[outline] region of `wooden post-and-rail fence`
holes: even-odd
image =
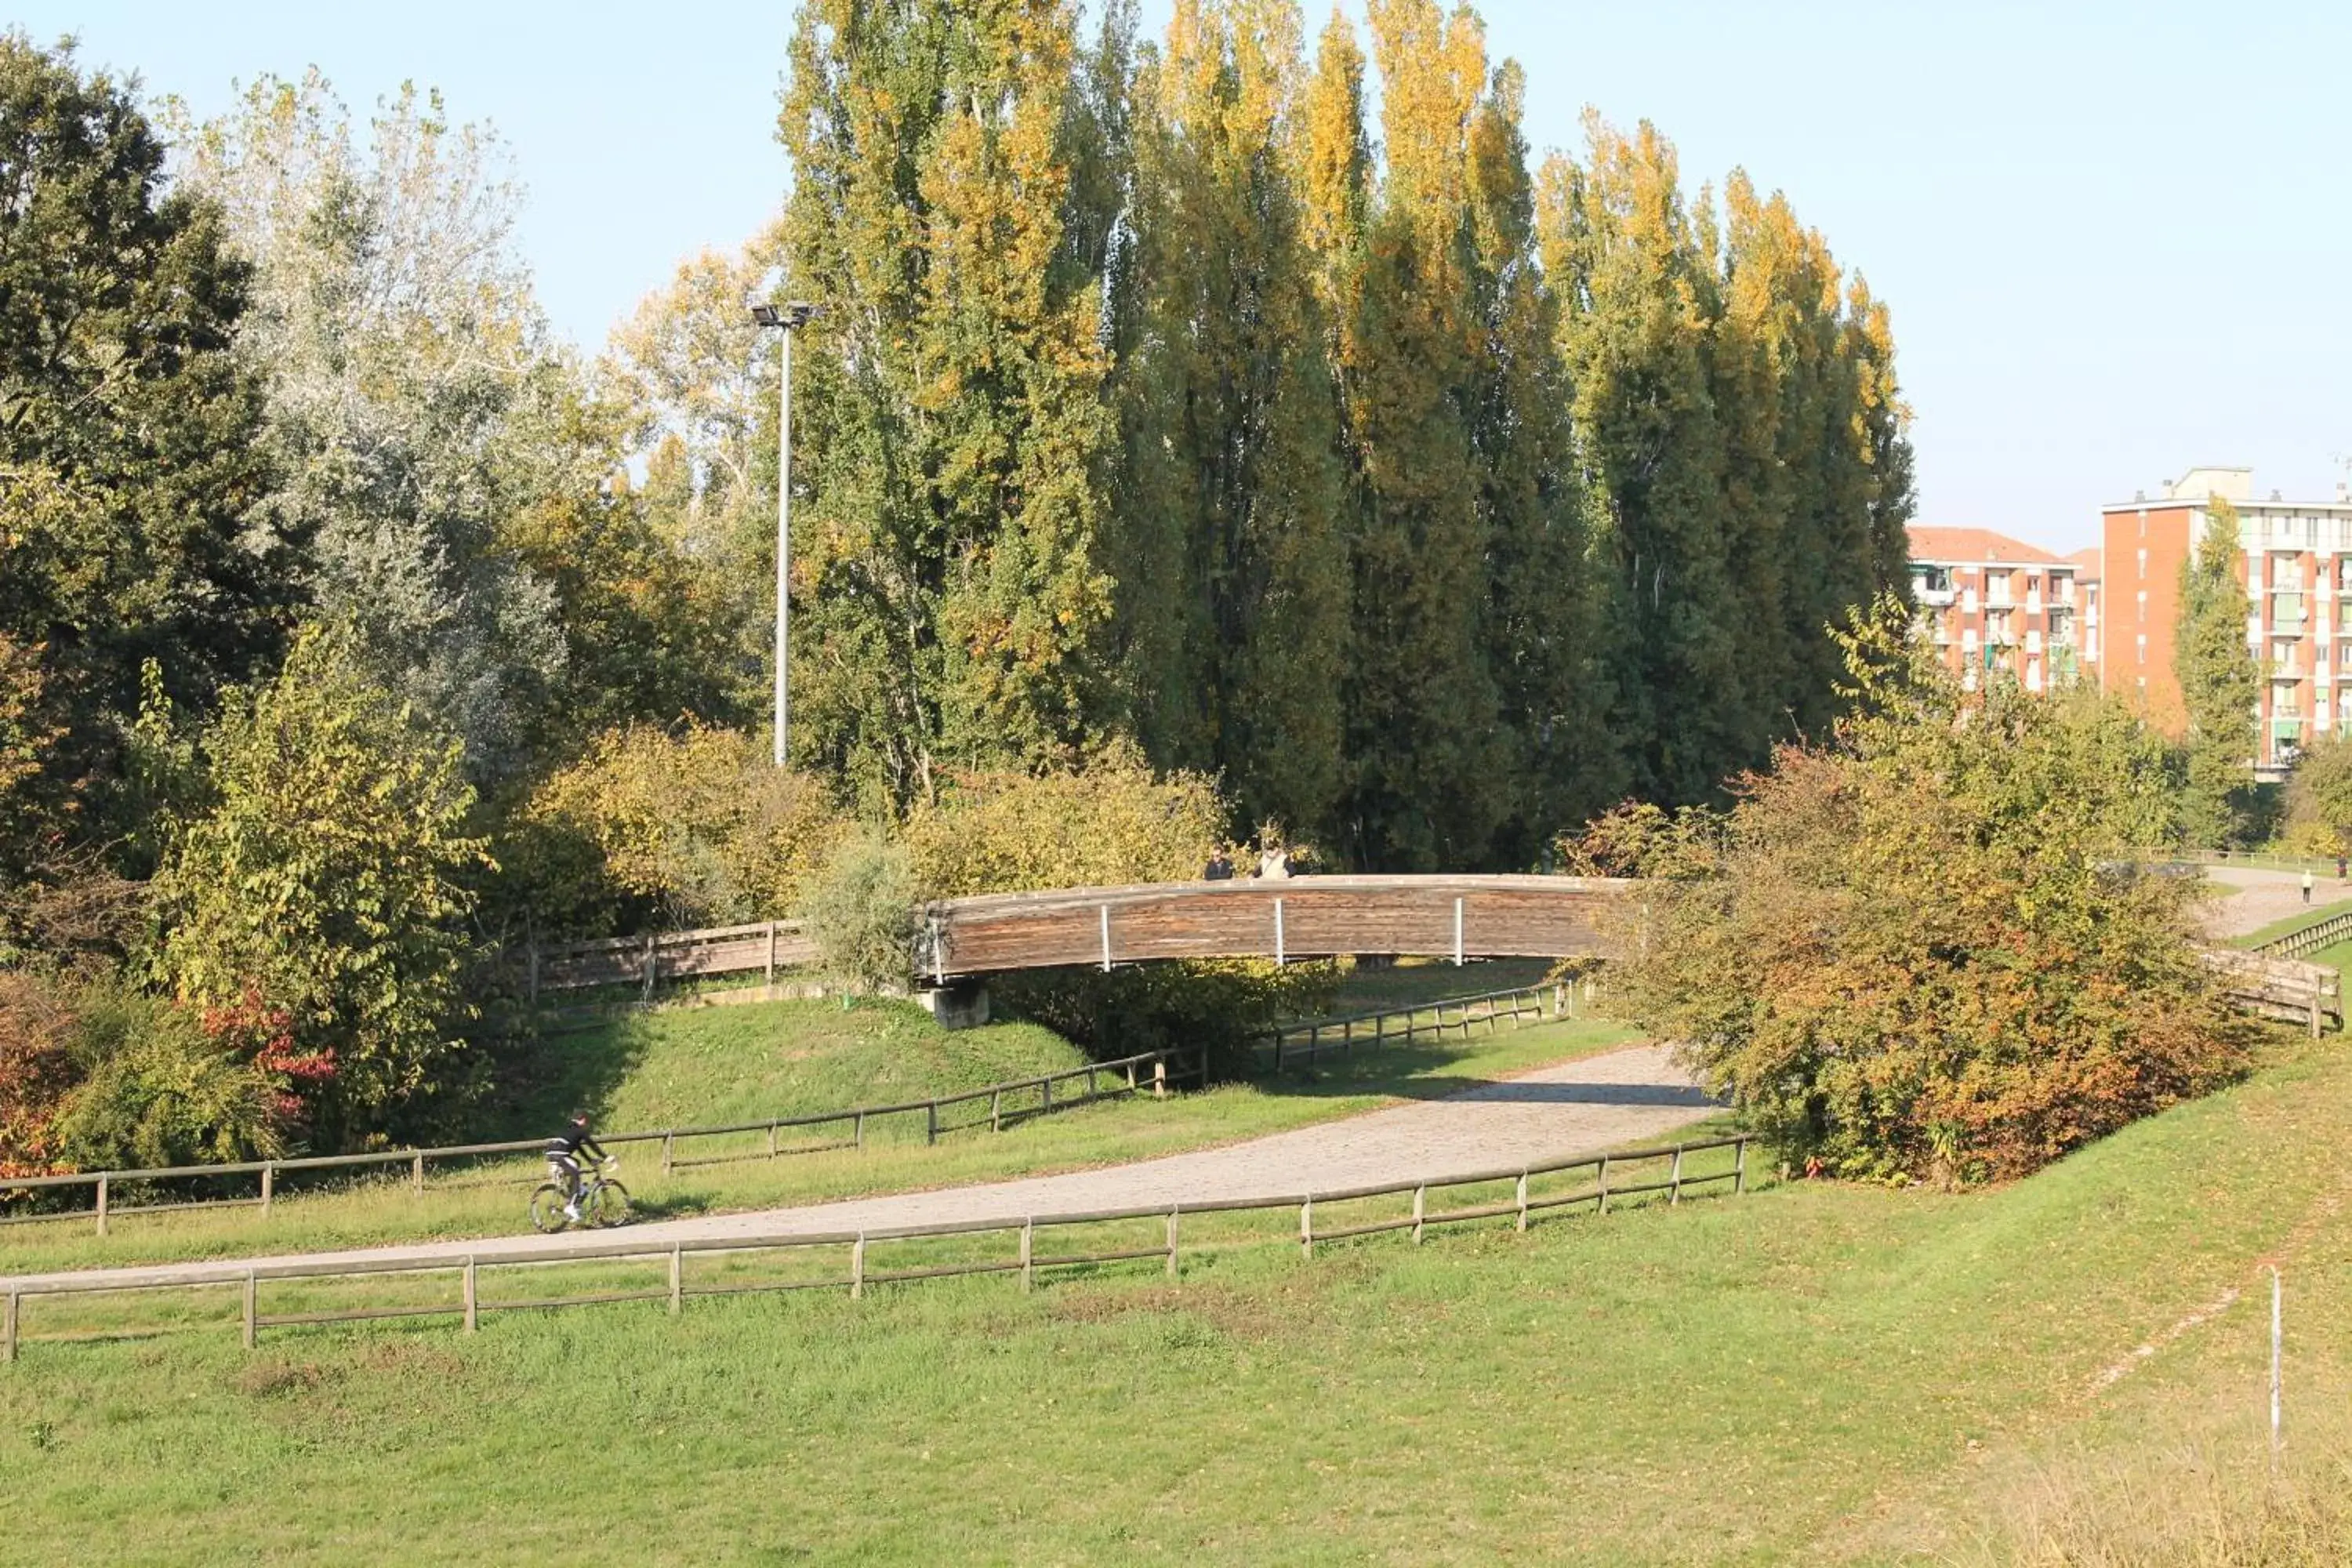
[[[1455,1030],[1466,1040],[1475,1025],[1483,1025],[1490,1037],[1507,1026],[1516,1027],[1573,1014],[1574,982],[1506,989],[1370,1012],[1300,1022],[1279,1026],[1265,1037],[1275,1071],[1302,1061],[1310,1063],[1335,1047],[1343,1056],[1359,1047],[1410,1043],[1424,1034],[1441,1038]]]
[[[686,1166],[864,1146],[868,1122],[886,1117],[924,1115],[927,1144],[945,1132],[986,1125],[992,1131],[1041,1115],[1113,1097],[1146,1093],[1160,1098],[1181,1082],[1205,1083],[1206,1060],[1182,1049],[1166,1048],[940,1097],[727,1124],[599,1134],[598,1142],[609,1145],[659,1143],[663,1173]],[[341,1169],[404,1168],[411,1191],[422,1194],[427,1164],[542,1152],[547,1140],[540,1139],[266,1161],[39,1176],[0,1176],[0,1194],[85,1186],[94,1194],[91,1208],[0,1215],[0,1225],[78,1220],[94,1220],[97,1234],[107,1235],[111,1221],[125,1215],[224,1207],[272,1207],[284,1174]],[[156,1183],[236,1176],[257,1178],[256,1196],[182,1201],[144,1201],[127,1208],[115,1200],[124,1191]],[[676,1150],[685,1141],[766,1133],[765,1154],[730,1154],[705,1160],[679,1160]],[[793,1147],[778,1142],[783,1130],[842,1127],[846,1134],[826,1143]],[[984,1101],[987,1118],[950,1124],[941,1112]],[[1083,1081],[1083,1089],[1056,1099],[1055,1085]]]
[[[1696,1189],[1746,1192],[1748,1139],[1743,1136],[1328,1191],[824,1233],[654,1241],[586,1238],[515,1247],[487,1246],[426,1258],[244,1265],[235,1262],[176,1267],[164,1278],[83,1283],[68,1278],[12,1282],[0,1299],[0,1361],[13,1362],[30,1336],[21,1331],[25,1300],[173,1289],[233,1289],[239,1293],[238,1328],[248,1350],[263,1329],[407,1318],[456,1318],[470,1333],[484,1312],[660,1300],[676,1315],[689,1297],[843,1289],[855,1300],[877,1285],[986,1274],[1017,1274],[1025,1290],[1040,1271],[1163,1258],[1168,1278],[1180,1277],[1187,1215],[1296,1210],[1300,1253],[1311,1260],[1316,1245],[1404,1230],[1420,1245],[1428,1227],[1508,1217],[1521,1232],[1539,1215],[1587,1206],[1604,1215],[1612,1201],[1661,1194],[1674,1205]],[[264,1312],[260,1287],[266,1283],[430,1274],[457,1277],[456,1299],[326,1310]],[[666,1265],[666,1281],[648,1288],[492,1300],[482,1294],[481,1273],[491,1268],[539,1268],[588,1263]],[[842,1248],[845,1269],[814,1278],[693,1283],[686,1259],[705,1255],[742,1255]],[[868,1265],[869,1247],[877,1243],[991,1236],[1012,1238],[1013,1255],[964,1256],[925,1267],[877,1269]],[[1150,1221],[1159,1234],[1152,1245],[1087,1252],[1041,1251],[1039,1241],[1059,1228]],[[1409,1196],[1410,1212],[1318,1228],[1316,1206]],[[1447,1209],[1430,1206],[1433,1193],[1505,1183],[1513,1184],[1510,1199]],[[1195,1231],[1188,1240],[1193,1251],[1266,1244],[1268,1238],[1202,1239]],[[1724,1169],[1692,1171],[1687,1157],[1727,1149],[1733,1156]],[[1585,1174],[1591,1179],[1563,1190],[1535,1190],[1535,1178]],[[106,1333],[154,1331],[116,1325]]]

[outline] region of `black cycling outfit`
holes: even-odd
[[[562,1174],[569,1196],[576,1196],[579,1191],[581,1168],[579,1157],[583,1149],[600,1162],[608,1157],[589,1131],[583,1127],[568,1127],[564,1133],[549,1142],[547,1154],[550,1164]]]

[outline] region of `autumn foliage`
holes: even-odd
[[[1976,1181],[2021,1175],[2132,1121],[2216,1088],[2246,1068],[2255,1028],[2229,1011],[2190,940],[2191,884],[2136,872],[2128,852],[2169,829],[2160,745],[2127,715],[2088,693],[2055,702],[2007,689],[1968,700],[1902,647],[1899,610],[1846,639],[1859,712],[1823,743],[1782,748],[1769,771],[1747,777],[1728,811],[1620,812],[1570,846],[1581,867],[1647,877],[1616,980],[1631,1015],[1674,1041],[1707,1086],[1760,1121],[1792,1157],[1855,1177]]]

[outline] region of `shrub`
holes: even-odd
[[[813,889],[803,910],[817,951],[819,971],[829,982],[852,991],[869,993],[904,989],[911,974],[917,926],[913,879],[906,849],[874,838],[858,838],[841,845]]]
[[[1220,841],[1227,811],[1209,776],[1188,772],[1158,777],[1132,752],[1121,751],[1099,760],[1084,772],[1048,774],[981,773],[956,777],[936,804],[916,808],[904,830],[918,884],[927,898],[1195,879]]]
[[[509,859],[542,928],[588,933],[659,926],[675,929],[776,917],[800,906],[847,829],[821,783],[808,774],[774,769],[753,740],[734,731],[691,725],[676,733],[636,724],[599,735],[580,760],[552,775],[532,794],[516,826]]]
[[[239,1008],[201,1013],[104,984],[83,994],[73,1052],[82,1080],[66,1099],[57,1126],[64,1159],[75,1170],[149,1168],[274,1157],[286,1153],[289,1124],[304,1107],[289,1092],[287,1020]]]
[[[290,1055],[315,1062],[332,1052],[333,1072],[299,1082],[315,1127],[331,1140],[383,1132],[395,1114],[453,1089],[464,1074],[462,1028],[471,1015],[459,989],[469,944],[464,924],[473,902],[463,879],[487,864],[482,843],[464,831],[474,796],[463,780],[458,743],[431,731],[354,662],[341,637],[314,629],[301,635],[278,679],[228,700],[202,748],[215,807],[177,831],[153,888],[160,926],[156,968],[177,999],[199,1010],[257,1005],[288,1014]]]
[[[63,1100],[77,1078],[71,1055],[76,1022],[72,1006],[60,985],[49,978],[23,972],[0,971],[0,1174],[39,1174],[61,1168],[60,1147],[55,1123]]]
[[[1102,1060],[1175,1047],[1205,1052],[1212,1079],[1246,1077],[1255,1068],[1255,1043],[1278,1022],[1328,1009],[1337,991],[1338,966],[1326,961],[1276,966],[1268,961],[1197,961],[1139,964],[1106,973],[1089,969],[1048,970],[1001,976],[992,984],[1005,1010],[1044,1024]]]
[[[2243,1069],[2255,1031],[2226,1006],[2191,942],[2190,889],[2177,879],[2129,874],[2127,851],[2169,831],[2160,744],[2119,708],[2087,694],[2053,702],[2003,686],[1969,700],[1902,636],[1899,610],[1844,637],[1858,711],[1825,743],[1780,750],[1769,773],[1744,779],[1730,810],[1619,820],[1576,847],[1606,846],[1615,868],[1649,873],[1612,981],[1630,1016],[1673,1041],[1711,1091],[1727,1096],[1795,1156],[1856,1177],[1974,1180],[2021,1174],[2132,1120],[2212,1089]]]

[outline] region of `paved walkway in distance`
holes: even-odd
[[[2301,896],[2301,873],[2223,864],[2204,867],[2206,880],[2226,890],[2207,908],[2206,928],[2213,936],[2224,939],[2254,931],[2275,921],[2305,912]],[[2309,913],[2315,918],[2332,905],[2345,905],[2352,897],[2352,883],[2339,882],[2330,875],[2315,875]]]
[[[1473,1087],[1445,1099],[1401,1105],[1230,1145],[1098,1169],[939,1190],[639,1225],[595,1237],[657,1247],[672,1240],[834,1233],[962,1220],[1020,1219],[1030,1215],[1284,1196],[1538,1163],[1658,1140],[1717,1109],[1659,1047],[1640,1045]],[[68,1278],[84,1284],[189,1283],[237,1278],[247,1268],[295,1262],[453,1259],[495,1248],[503,1256],[561,1248],[581,1237],[524,1236],[0,1279],[0,1289]]]

